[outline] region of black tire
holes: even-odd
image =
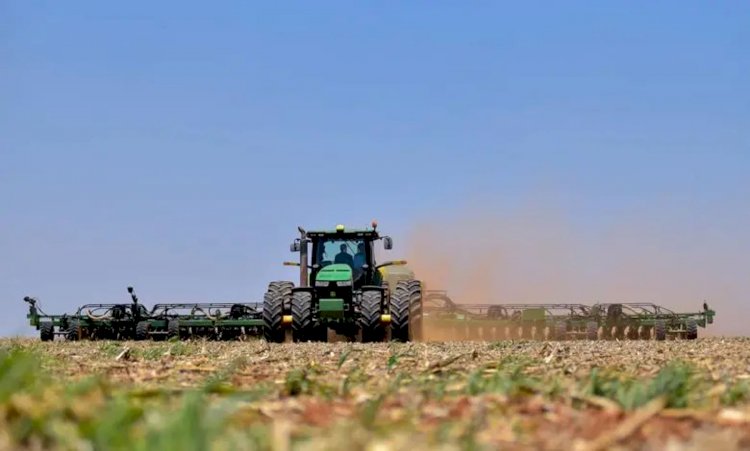
[[[598,336],[598,323],[594,321],[591,321],[586,323],[587,339],[590,340],[597,340]]]
[[[39,326],[40,333],[40,337],[41,341],[54,341],[54,324],[51,322],[41,322]]]
[[[77,341],[83,338],[83,331],[79,320],[74,320],[69,321],[69,326],[66,332],[66,339],[70,341]]]
[[[403,281],[399,281],[394,292],[391,297],[390,307],[391,315],[392,339],[398,341],[404,342],[421,339],[422,319],[422,297],[421,282],[414,280],[407,280]]]
[[[665,322],[661,320],[657,320],[654,325],[655,339],[658,341],[664,341],[666,338],[666,326]]]
[[[567,327],[566,323],[562,322],[557,322],[554,326],[554,339],[562,341],[567,339]]]
[[[167,335],[168,339],[175,338],[180,338],[180,324],[179,319],[170,319],[167,324]]]
[[[150,339],[149,329],[150,331],[150,323],[147,321],[141,321],[137,323],[135,330],[135,340],[141,341]]]
[[[282,281],[270,282],[267,292],[264,296],[263,309],[263,314],[264,326],[263,330],[265,339],[269,342],[273,342],[280,343],[284,341],[285,333],[282,323],[283,316],[286,309],[291,303],[292,289],[294,285],[292,282]]]
[[[360,306],[360,312],[358,321],[362,334],[362,342],[379,342],[384,340],[385,336],[385,331],[381,322],[382,304],[382,293],[378,290],[363,291]]]
[[[423,308],[422,283],[416,280],[411,282],[410,305],[410,334],[409,338],[413,341],[421,341],[423,338]]]
[[[312,293],[303,291],[292,292],[291,305],[293,340],[296,342],[310,341],[316,339],[314,332],[316,323],[315,322],[313,306],[313,297]]]
[[[698,327],[696,321],[692,319],[688,319],[686,322],[686,338],[689,340],[693,340],[697,339],[698,335]]]

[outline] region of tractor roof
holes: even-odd
[[[353,238],[361,237],[378,238],[380,237],[376,229],[372,228],[356,229],[352,229],[346,228],[342,225],[338,225],[335,230],[321,230],[307,231],[307,237],[330,237]]]

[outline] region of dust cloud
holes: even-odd
[[[414,225],[406,240],[409,264],[428,289],[446,289],[454,300],[463,303],[536,303],[559,302],[582,303],[609,302],[653,302],[679,312],[699,312],[705,299],[717,313],[714,324],[700,331],[700,335],[750,335],[750,305],[746,298],[750,290],[750,239],[747,219],[715,221],[711,219],[697,220],[691,216],[666,210],[632,213],[593,222],[570,216],[560,209],[528,205],[505,214],[488,213],[486,209],[465,209],[430,218]]]

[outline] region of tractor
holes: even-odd
[[[263,301],[264,336],[270,342],[283,342],[290,334],[293,341],[327,341],[329,329],[352,341],[375,342],[391,340],[408,341],[420,338],[422,314],[422,285],[410,271],[388,271],[388,269],[406,264],[404,260],[375,263],[375,242],[382,241],[384,249],[392,250],[392,239],[377,232],[377,223],[373,222],[372,227],[364,229],[347,229],[342,225],[336,226],[335,230],[309,231],[299,227],[300,236],[290,246],[291,251],[299,254],[299,262],[286,262],[285,265],[299,267],[299,282],[297,286],[291,281],[271,281]]]

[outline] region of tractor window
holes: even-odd
[[[354,271],[361,270],[362,266],[367,262],[366,251],[367,246],[364,240],[358,239],[351,239],[347,240],[341,239],[322,239],[317,243],[316,250],[316,255],[313,256],[313,264],[318,264],[322,267],[335,263],[348,264]]]

